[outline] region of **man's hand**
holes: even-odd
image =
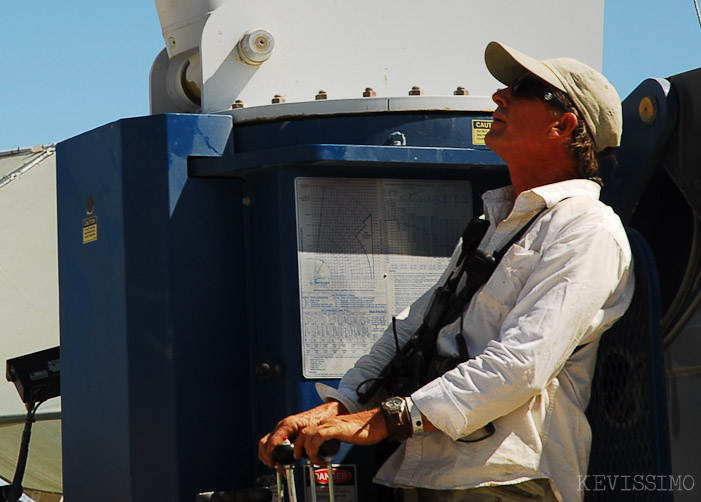
[[[385,420],[379,408],[352,414],[346,414],[328,418],[317,424],[308,426],[299,431],[294,442],[295,458],[300,458],[304,452],[314,464],[324,466],[326,461],[318,455],[319,448],[326,440],[334,438],[344,442],[360,445],[370,445],[375,444],[386,438],[388,434]]]
[[[307,427],[316,425],[327,419],[338,415],[348,413],[343,405],[336,401],[331,401],[308,411],[288,417],[279,422],[273,431],[262,438],[259,442],[259,459],[266,465],[270,467],[274,467],[276,463],[272,454],[274,447],[282,443],[283,438],[287,437],[292,441],[297,437],[300,431]]]

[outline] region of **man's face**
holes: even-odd
[[[548,104],[543,100],[535,97],[515,96],[510,88],[501,89],[494,93],[493,100],[498,105],[493,115],[493,123],[490,131],[485,138],[485,142],[490,148],[507,162],[515,155],[521,156],[540,153],[548,138],[549,132],[553,125],[557,121]]]

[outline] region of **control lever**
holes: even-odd
[[[309,471],[310,484],[311,502],[317,502],[316,491],[316,476],[313,462],[309,459],[307,459]]]
[[[296,491],[296,486],[294,480],[294,465],[295,461],[294,454],[294,448],[288,437],[285,437],[280,445],[275,446],[273,450],[273,458],[284,467],[286,474],[289,502],[297,502]],[[278,498],[282,492],[281,484],[279,474],[277,480],[277,486]]]
[[[296,495],[293,470],[295,461],[294,456],[294,447],[286,436],[281,444],[276,446],[273,450],[273,458],[285,468],[290,502],[297,502]],[[327,465],[329,485],[329,502],[334,502],[334,484],[332,463],[333,459],[340,449],[341,445],[339,439],[331,439],[324,442],[319,449],[319,455],[323,458]],[[312,501],[316,502],[316,480],[313,466],[310,460],[310,476],[312,497]],[[282,491],[281,484],[278,475],[278,499]],[[307,457],[305,452],[304,457]]]
[[[319,454],[324,460],[327,465],[329,494],[329,502],[335,502],[334,490],[333,467],[332,465],[333,459],[340,449],[340,441],[337,439],[331,439],[324,442],[319,449]],[[315,485],[312,485],[312,492],[315,493]]]

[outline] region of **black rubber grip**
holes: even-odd
[[[281,444],[276,446],[273,451],[273,459],[283,465],[291,465],[295,463],[294,454],[294,449],[293,445],[285,445]],[[323,458],[333,457],[340,451],[341,442],[337,439],[331,439],[324,442],[320,447],[318,453]],[[303,453],[303,457],[308,458],[305,451]]]
[[[338,439],[333,438],[323,442],[318,451],[318,455],[323,458],[333,457],[337,454],[340,449],[341,443]],[[303,454],[304,458],[308,458],[308,457],[305,451]]]
[[[333,457],[339,452],[341,444],[339,440],[334,438],[326,441],[322,444],[319,450],[318,454],[323,458]]]
[[[286,445],[281,444],[276,446],[273,451],[273,457],[277,463],[278,462],[283,465],[291,465],[295,463],[294,452],[294,448],[292,444]]]

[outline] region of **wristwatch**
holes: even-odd
[[[409,410],[405,399],[401,397],[395,396],[384,401],[381,405],[381,409],[387,425],[388,435],[388,439],[396,441],[401,441],[405,440],[411,436],[413,431]]]

